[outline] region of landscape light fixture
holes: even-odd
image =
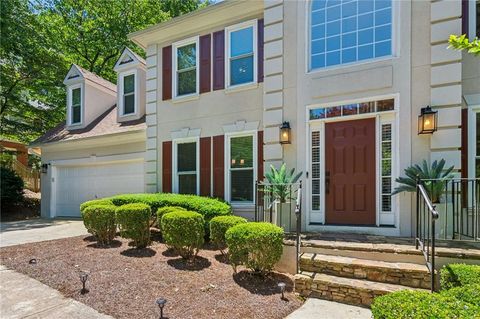
[[[82,287],[81,294],[84,294],[88,292],[88,290],[86,288],[86,282],[88,279],[88,273],[84,272],[81,272],[80,275],[80,280],[82,283]]]
[[[286,121],[281,125],[280,130],[280,144],[291,144],[291,130],[290,123]]]
[[[418,134],[433,134],[437,129],[437,118],[438,112],[433,110],[432,110],[430,106],[428,106],[421,109],[421,113],[418,117]]]
[[[278,287],[280,288],[281,294],[281,298],[282,300],[286,298],[284,298],[284,293],[286,288],[286,284],[284,282],[280,282],[279,284],[278,282]]]
[[[34,258],[33,258],[29,260],[29,264],[37,264],[37,260]]]
[[[156,303],[158,306],[160,310],[160,319],[163,319],[163,309],[167,301],[165,298],[158,298],[156,301]]]

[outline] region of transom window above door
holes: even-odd
[[[256,53],[257,47],[256,42],[257,32],[256,30],[257,24],[256,20],[246,22],[226,28],[227,38],[226,44],[227,48],[227,86],[229,87],[248,84],[256,82],[257,77],[256,60]]]
[[[356,103],[341,105],[326,107],[314,108],[309,111],[309,119],[312,120],[330,118],[341,117],[379,112],[383,112],[390,111],[394,110],[394,99],[387,99],[383,100],[368,102]]]
[[[195,141],[188,142],[180,142],[176,143],[176,149],[175,153],[176,157],[174,161],[176,167],[175,172],[175,189],[178,194],[198,194],[198,177],[197,142]]]
[[[312,0],[309,14],[309,70],[313,70],[328,67],[383,57],[392,55],[392,0],[354,0],[348,1]]]
[[[198,68],[198,63],[199,59],[198,54],[198,37],[182,41],[173,45],[174,47],[174,83],[173,88],[175,97],[180,97],[198,94],[198,75],[199,77]]]

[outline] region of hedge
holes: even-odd
[[[480,313],[480,307],[474,305],[451,297],[447,297],[440,294],[423,291],[402,290],[375,298],[371,306],[373,318],[378,319],[398,319],[427,318],[444,319],[477,318]]]
[[[200,213],[178,210],[173,212],[167,213],[161,218],[161,226],[165,243],[169,246],[174,248],[183,258],[188,259],[197,255],[204,242],[204,238],[205,234],[204,229],[205,222],[203,217]]]
[[[116,207],[113,205],[89,205],[83,209],[81,213],[84,224],[88,231],[90,233],[96,237],[98,242],[102,245],[106,245],[110,243],[114,238],[116,234],[117,228],[116,224],[115,215]]]
[[[166,206],[158,209],[156,215],[156,219],[158,228],[161,230],[161,219],[164,214],[177,211],[186,211],[186,209],[182,207],[176,206]]]
[[[88,207],[94,205],[114,205],[112,201],[108,199],[94,199],[96,200],[92,200],[82,203],[80,206],[80,212],[82,212]]]
[[[464,286],[452,288],[447,290],[442,291],[441,294],[446,297],[453,298],[475,305],[480,307],[480,284],[469,284]],[[479,317],[480,319],[480,312]]]
[[[445,266],[441,269],[440,276],[441,289],[449,289],[455,287],[463,286],[469,284],[480,284],[480,265],[453,264],[450,264]]]
[[[150,230],[149,228],[150,224],[151,210],[148,205],[140,203],[133,203],[129,204],[126,204],[116,208],[116,221],[119,227],[121,236],[125,238],[132,239],[136,248],[145,248],[150,242]]]
[[[210,237],[213,242],[217,245],[219,249],[221,249],[223,254],[223,249],[226,247],[225,234],[228,229],[238,224],[245,223],[248,221],[246,219],[238,216],[218,216],[213,218],[210,222]]]
[[[229,250],[229,260],[236,272],[237,265],[244,265],[254,271],[264,274],[272,270],[275,264],[280,260],[283,250],[283,240],[284,232],[282,228],[266,222],[250,222],[236,225],[227,230],[225,237]]]

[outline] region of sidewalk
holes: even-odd
[[[370,309],[354,306],[344,304],[335,302],[313,298],[309,298],[301,307],[289,315],[284,319],[370,319],[372,316]]]
[[[60,292],[43,284],[38,281],[0,265],[0,318],[5,319],[28,318],[51,319],[112,319],[112,317],[102,314],[91,308],[79,302],[69,298],[65,298]]]

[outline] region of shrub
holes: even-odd
[[[205,237],[204,226],[205,222],[203,217],[201,214],[194,212],[177,210],[177,211],[164,214],[161,220],[161,226],[163,233],[163,237],[166,244],[174,248],[179,254],[181,256],[186,259],[193,257],[197,255],[204,242],[204,235]]]
[[[276,263],[280,260],[283,250],[283,238],[284,232],[282,228],[269,223],[259,222],[261,223],[254,222],[238,224],[227,230],[225,237],[229,250],[229,259],[235,271],[238,265],[244,265],[256,272],[265,273],[271,271]]]
[[[454,287],[463,286],[469,284],[480,284],[480,265],[453,264],[450,264],[443,267],[440,273],[440,281],[442,289],[449,289]]]
[[[0,177],[1,183],[0,188],[1,202],[2,206],[22,202],[23,198],[23,193],[24,183],[20,176],[16,172],[9,168],[1,167],[0,170]]]
[[[88,207],[94,205],[113,205],[113,203],[111,200],[107,199],[96,199],[94,200],[86,201],[80,205],[80,211],[82,212]]]
[[[375,319],[400,319],[423,318],[447,319],[460,318],[477,318],[480,311],[480,307],[476,306],[454,298],[449,298],[437,293],[431,293],[423,291],[402,290],[379,297],[375,298],[371,306],[372,314]]]
[[[161,220],[163,215],[171,212],[180,211],[185,211],[187,210],[182,207],[176,206],[164,206],[166,207],[162,207],[157,210],[157,225],[160,230],[161,230]]]
[[[102,245],[106,245],[110,243],[114,238],[116,234],[117,229],[115,219],[115,213],[116,207],[113,205],[90,205],[85,208],[81,213],[84,224],[88,231],[97,238],[97,241]]]
[[[225,236],[226,231],[230,228],[238,224],[245,223],[248,221],[244,218],[236,216],[218,216],[213,218],[210,222],[210,237],[213,242],[223,251],[226,245]]]
[[[126,204],[116,208],[116,221],[120,230],[121,237],[132,239],[135,247],[140,248],[146,247],[150,242],[150,232],[149,225],[151,213],[151,209],[148,205],[140,203],[134,203],[130,204]]]
[[[461,287],[457,287],[442,291],[441,294],[447,297],[454,298],[480,307],[480,284],[469,284]]]

